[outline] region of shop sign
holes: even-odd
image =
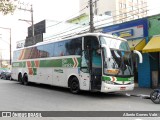
[[[23,41],[18,41],[16,44],[16,48],[23,48],[25,43],[25,40],[21,40]]]
[[[111,34],[113,35],[124,38],[126,37],[130,37],[133,36],[133,29],[127,29],[129,30],[115,32]]]

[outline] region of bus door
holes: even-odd
[[[101,83],[102,71],[102,67],[101,52],[99,48],[99,42],[97,38],[98,37],[92,36],[86,36],[85,38],[84,36],[83,42],[82,55],[81,72],[89,73],[87,77],[91,80],[89,80],[90,90],[101,90]]]
[[[81,64],[80,73],[80,77],[81,81],[80,79],[81,85],[80,83],[81,86],[79,87],[83,90],[90,90],[90,80],[91,80],[89,72],[89,63],[88,56],[89,58],[88,53],[88,51],[86,50],[82,50],[82,55]]]

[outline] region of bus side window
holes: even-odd
[[[53,47],[53,43],[48,44],[44,45],[43,50],[44,48],[44,52],[46,52],[46,57],[53,57],[53,53],[54,49]]]
[[[67,55],[65,45],[66,45],[66,41],[59,41],[61,42],[56,42],[54,46],[54,50],[53,55],[56,56],[54,57],[63,56]]]
[[[82,42],[81,38],[74,38],[76,39],[71,39],[66,42],[65,45],[66,50],[65,50],[67,55],[81,55],[82,46]]]

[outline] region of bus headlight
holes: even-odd
[[[131,84],[135,83],[134,82],[134,78],[132,77],[130,78],[129,79]]]

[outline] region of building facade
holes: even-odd
[[[138,86],[141,87],[156,88],[160,86],[160,26],[160,14],[152,16],[151,16],[144,18],[139,19],[126,22],[109,26],[103,28],[102,31],[104,33],[110,34],[122,37],[126,39],[127,39],[128,42],[131,49],[132,50],[137,50],[141,52],[143,56],[143,63],[141,64],[139,64],[137,58],[136,60],[136,56],[133,60],[134,60],[135,74],[135,82],[138,83]]]
[[[93,0],[93,9],[94,15],[101,15],[99,16],[105,15],[109,15],[113,17],[114,21],[114,23],[121,23],[123,22],[132,20],[145,17],[146,15],[147,17],[147,0]],[[81,15],[83,13],[85,13],[89,14],[89,4],[88,0],[79,0],[80,6]]]
[[[159,14],[157,15],[156,15],[148,17],[148,34],[149,40],[148,44],[144,47],[143,52],[144,52],[150,56],[150,70],[151,78],[152,82],[151,83],[153,88],[158,88],[156,87],[160,86],[160,14]]]

